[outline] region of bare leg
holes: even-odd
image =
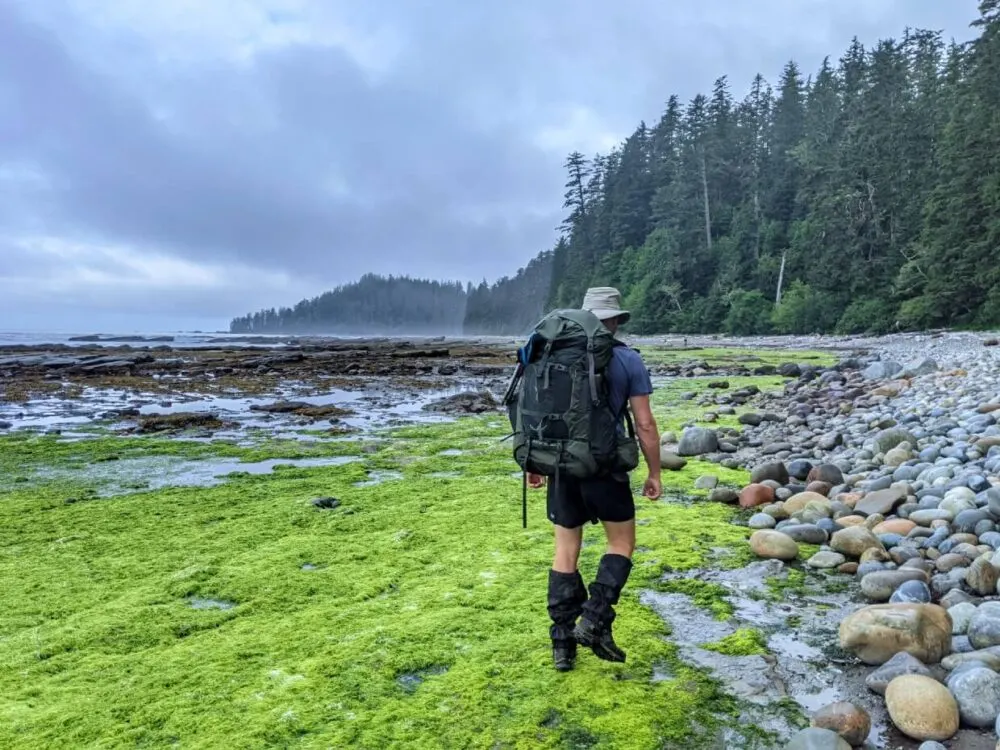
[[[556,572],[567,573],[573,573],[577,571],[579,555],[582,545],[583,527],[572,529],[555,525],[555,546],[553,568]]]
[[[607,539],[607,553],[617,555],[631,559],[635,549],[636,537],[635,519],[623,522],[602,522]]]

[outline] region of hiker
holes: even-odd
[[[610,471],[583,480],[555,473],[554,481],[538,473],[526,472],[527,485],[536,489],[547,485],[547,515],[554,527],[555,544],[554,561],[549,572],[548,610],[552,623],[550,630],[555,668],[560,671],[573,669],[578,643],[589,647],[599,659],[624,663],[627,654],[613,640],[612,625],[616,615],[614,608],[630,574],[635,543],[635,505],[627,471]],[[623,436],[623,419],[634,431],[649,471],[641,492],[644,497],[655,501],[661,494],[658,429],[650,408],[649,398],[652,388],[648,372],[638,352],[613,339],[619,327],[630,319],[630,312],[621,309],[619,290],[609,287],[587,289],[582,306],[599,320],[614,342],[606,369],[607,405],[613,414],[616,432]],[[588,521],[603,524],[608,546],[588,592],[577,566],[582,543],[583,529]],[[635,454],[633,462],[624,464],[629,468],[637,466],[639,457]]]

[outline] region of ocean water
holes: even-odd
[[[51,345],[82,346],[119,346],[125,344],[136,347],[166,345],[190,347],[227,345],[284,346],[290,337],[286,335],[231,334],[227,332],[151,332],[120,334],[109,333],[96,334],[92,332],[75,333],[21,332],[0,330],[0,347]]]
[[[484,335],[476,336],[450,335],[446,337],[427,335],[383,334],[352,335],[340,334],[236,334],[225,332],[146,332],[122,334],[108,333],[22,332],[0,330],[0,347],[53,345],[74,346],[115,346],[128,345],[134,347],[177,346],[186,348],[228,346],[282,347],[297,339],[341,339],[384,338],[406,339],[411,341],[470,340],[489,342],[516,341],[513,337]]]

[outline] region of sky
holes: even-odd
[[[726,74],[738,99],[758,71],[774,83],[784,63],[793,58],[809,73],[828,55],[837,60],[855,35],[867,46],[908,27],[938,29],[961,42],[974,36],[975,0],[382,0],[0,0],[0,330],[116,332],[226,329],[231,317],[265,307],[290,305],[369,272],[477,282],[511,274],[555,240],[562,213],[565,156],[570,152],[605,153],[643,121],[654,123],[672,92],[688,100]]]

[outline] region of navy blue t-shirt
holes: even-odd
[[[608,402],[616,416],[623,417],[626,406],[629,398],[636,396],[649,395],[653,392],[650,376],[647,369],[638,352],[626,347],[615,347],[612,359],[608,366],[606,373],[609,390]]]

